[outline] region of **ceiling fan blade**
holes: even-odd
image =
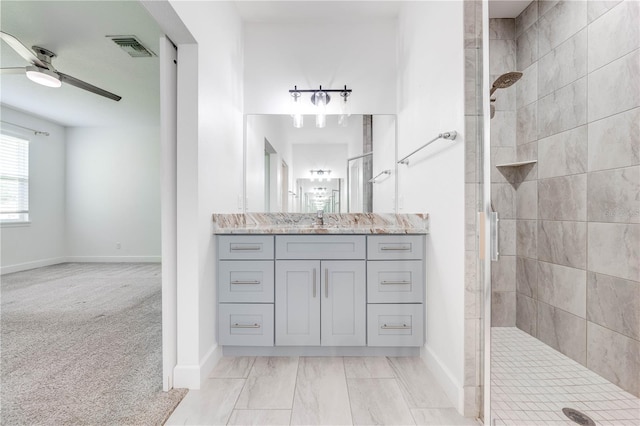
[[[121,100],[121,97],[105,90],[92,85],[83,81],[70,76],[60,72],[57,72],[59,76],[61,81],[74,86],[91,92],[108,98],[117,101]]]
[[[32,50],[28,48],[24,45],[15,37],[5,32],[0,31],[0,39],[4,40],[11,48],[23,58],[30,63],[38,66],[44,68],[48,68],[46,64],[38,58]]]
[[[26,71],[24,67],[18,67],[14,68],[0,68],[0,74],[4,75],[11,74],[25,74]]]

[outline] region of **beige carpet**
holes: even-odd
[[[187,392],[183,389],[162,392],[161,341],[161,276],[159,264],[73,264],[69,263],[1,276],[1,394],[0,417],[2,425],[53,425],[72,424],[95,425],[149,425],[162,424]]]

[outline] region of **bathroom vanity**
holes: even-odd
[[[249,214],[244,215],[214,215],[217,251],[218,325],[218,340],[228,353],[227,348],[243,348],[242,353],[265,354],[292,354],[292,347],[302,350],[316,348],[312,353],[321,354],[320,348],[332,348],[330,353],[341,354],[340,347],[352,354],[372,354],[371,348],[418,348],[424,344],[425,316],[425,240],[427,232],[427,215],[325,214],[325,225],[314,225],[314,214]]]

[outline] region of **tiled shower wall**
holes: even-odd
[[[640,1],[534,1],[515,20],[515,67],[525,74],[515,86],[515,161],[538,160],[537,165],[503,170],[515,193],[514,199],[505,191],[497,209],[512,212],[515,208],[516,226],[515,290],[516,298],[515,320],[518,327],[635,395],[640,394],[640,225]],[[512,28],[509,20],[497,20],[491,24],[496,38],[510,40]],[[511,109],[505,111],[506,118],[496,116],[491,124],[499,127],[497,119],[510,120]],[[511,265],[499,269],[511,272]]]
[[[464,0],[464,43],[465,65],[465,127],[464,131],[465,151],[465,308],[464,317],[465,321],[464,372],[464,415],[468,417],[476,417],[482,414],[483,396],[482,365],[484,360],[482,319],[483,315],[481,277],[481,265],[478,261],[477,212],[482,210],[479,195],[482,189],[478,161],[482,161],[482,134],[483,130],[482,99],[482,1]]]

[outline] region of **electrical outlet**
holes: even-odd
[[[121,249],[121,244],[120,242],[116,242],[115,246],[117,250]]]

